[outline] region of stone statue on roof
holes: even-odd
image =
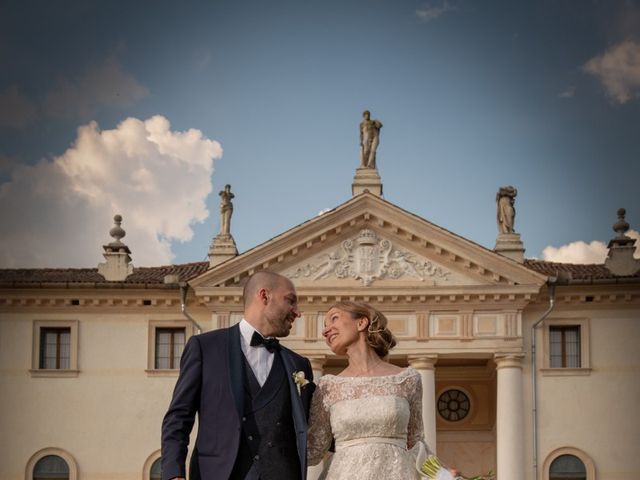
[[[231,200],[234,198],[234,194],[230,190],[231,186],[227,184],[222,191],[219,192],[220,200],[220,235],[226,236],[230,236],[230,224],[231,218],[233,211],[233,204]]]
[[[515,233],[514,227],[515,217],[515,209],[514,205],[517,194],[517,189],[512,186],[505,186],[500,188],[496,195],[497,213],[497,220],[498,230],[500,234],[511,234]]]
[[[377,120],[370,120],[370,111],[366,110],[363,113],[363,119],[359,126],[360,130],[360,167],[375,169],[376,167],[376,152],[379,142],[380,129],[382,128],[382,123]]]

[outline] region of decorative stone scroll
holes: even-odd
[[[319,280],[329,278],[337,278],[341,279],[354,278],[362,281],[364,286],[368,286],[376,279],[398,279],[406,276],[418,279],[422,281],[429,277],[438,277],[446,280],[450,273],[429,261],[425,260],[399,248],[395,248],[391,241],[378,237],[374,231],[367,229],[362,229],[358,235],[342,242],[340,248],[327,254],[314,262],[298,267],[287,275],[291,278],[310,278],[314,280]]]

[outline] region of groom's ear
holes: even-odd
[[[269,299],[269,293],[267,289],[266,288],[262,288],[258,290],[257,295],[259,299],[260,303],[264,304],[265,305],[268,303]]]

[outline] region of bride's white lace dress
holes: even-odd
[[[420,478],[415,468],[415,456],[409,451],[423,436],[423,427],[421,407],[422,391],[421,377],[415,369],[408,368],[397,374],[375,377],[344,377],[325,375],[319,380],[312,400],[308,436],[308,455],[309,465],[320,463],[335,438],[335,453],[324,469],[320,479],[333,480],[411,480]]]

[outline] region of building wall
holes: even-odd
[[[145,462],[160,449],[160,423],[168,405],[177,373],[151,374],[147,372],[149,324],[158,321],[184,320],[177,303],[163,305],[162,296],[175,296],[175,292],[157,292],[158,302],[152,307],[47,307],[25,306],[3,307],[0,314],[0,429],[5,435],[0,463],[0,480],[24,480],[26,464],[35,453],[44,448],[59,448],[71,454],[77,463],[80,478],[88,480],[140,480]],[[560,376],[542,372],[538,374],[539,453],[538,464],[542,479],[544,461],[560,448],[578,449],[594,462],[597,478],[630,480],[640,477],[640,459],[636,453],[640,444],[640,424],[634,408],[640,398],[640,307],[636,293],[626,301],[624,295],[614,301],[587,303],[579,299],[560,301],[545,323],[569,319],[588,320],[589,371]],[[472,367],[436,368],[436,392],[451,382],[472,391],[477,387],[479,400],[473,421],[464,428],[448,428],[438,423],[438,451],[443,458],[470,473],[479,473],[495,466],[495,372],[489,358],[481,376]],[[38,377],[31,375],[34,321],[78,320],[78,376],[69,378]],[[533,480],[532,451],[530,337],[531,326],[542,314],[548,305],[543,297],[525,309],[522,317],[525,355],[523,361],[525,480]],[[318,323],[301,318],[297,323],[293,338],[285,342],[300,352],[315,355],[330,354],[321,341],[308,341],[308,328],[318,329]],[[401,362],[410,355],[439,349],[435,340],[420,342],[416,340],[417,325],[399,322],[400,328],[409,335],[398,346]],[[208,308],[192,300],[189,310],[205,331],[217,325],[218,319]],[[538,368],[542,365],[544,350],[543,333],[541,329],[538,333]],[[324,311],[322,306],[306,306],[307,311]],[[444,344],[450,349],[456,342],[447,339]],[[235,324],[239,315],[233,314],[228,321]],[[326,368],[335,370],[336,364],[329,361]],[[236,304],[230,310],[237,312],[242,309]]]
[[[544,464],[561,448],[575,449],[576,456],[584,455],[593,461],[597,478],[630,480],[640,477],[640,458],[637,454],[640,443],[640,417],[635,412],[640,396],[640,350],[636,347],[640,336],[640,310],[637,300],[633,302],[620,298],[615,302],[590,304],[583,301],[564,301],[561,290],[558,304],[537,332],[537,368],[542,368],[544,354],[548,354],[544,341],[543,329],[557,321],[587,321],[588,328],[589,364],[585,370],[563,375],[543,369],[537,373],[538,407],[538,462],[539,478],[544,478]],[[528,352],[524,365],[526,471],[529,479],[533,478],[532,394],[530,356]],[[531,326],[541,315],[546,305],[540,303],[537,307],[527,310],[524,317],[526,349],[530,352]]]
[[[35,453],[44,448],[59,448],[71,454],[77,463],[80,478],[88,480],[141,480],[145,461],[160,448],[161,419],[166,411],[177,376],[177,372],[155,375],[147,374],[148,326],[150,321],[184,319],[179,311],[168,312],[118,311],[111,313],[94,309],[87,312],[78,310],[49,313],[36,310],[29,312],[1,312],[0,320],[0,429],[5,437],[0,464],[0,480],[25,479],[25,465]],[[33,320],[68,320],[78,320],[78,376],[69,378],[31,376]]]

